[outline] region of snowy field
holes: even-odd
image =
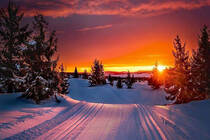
[[[116,81],[114,81],[114,85],[113,87],[108,84],[107,85],[92,87],[88,87],[88,80],[76,79],[72,79],[74,80],[70,82],[70,92],[69,96],[73,99],[81,101],[91,102],[95,103],[114,104],[139,104],[156,105],[160,105],[169,104],[170,102],[166,100],[165,99],[166,94],[163,89],[155,90],[155,91],[150,88],[147,84],[147,82],[136,82],[133,87],[132,89],[127,89],[126,85],[123,82],[123,88],[121,89],[116,88]]]
[[[164,105],[171,102],[165,101],[165,94],[163,90],[151,91],[153,90],[144,83],[136,83],[133,89],[118,89],[109,85],[94,87],[88,87],[88,83],[87,80],[77,79],[71,79],[70,82],[71,83],[70,94],[61,98],[62,102],[58,104],[54,102],[47,101],[39,105],[36,105],[29,101],[21,99],[17,99],[18,94],[6,94],[0,95],[0,139],[44,139],[48,140],[57,139],[55,140],[64,139],[93,140],[143,140],[164,139],[175,140],[179,139],[188,140],[210,140],[210,107],[210,100],[194,102],[188,104],[178,105]]]

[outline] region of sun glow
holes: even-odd
[[[166,69],[166,66],[160,65],[159,64],[157,68],[159,72],[161,72]]]
[[[152,71],[154,67],[155,66],[150,65],[152,66],[104,66],[104,71],[122,72],[126,72],[128,71],[132,72],[145,71]],[[77,67],[79,72],[84,72],[84,70],[87,70],[89,73],[91,70],[91,68],[89,67]],[[168,67],[170,66],[161,65],[160,64],[157,68],[159,72],[161,72]],[[72,72],[74,71],[74,67],[73,67],[70,69],[65,70],[68,72]]]

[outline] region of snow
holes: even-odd
[[[132,89],[126,89],[126,85],[122,85],[125,87],[123,89],[119,89],[114,86],[112,88],[112,86],[108,84],[103,86],[89,87],[88,86],[88,80],[77,79],[73,79],[73,80],[70,84],[70,92],[69,96],[74,99],[77,100],[89,102],[99,103],[112,104],[139,104],[160,105],[169,104],[170,102],[165,99],[166,94],[163,89],[156,90],[152,90],[147,84],[147,82],[139,82],[135,83]],[[116,85],[116,81],[115,80],[114,85]]]
[[[31,45],[36,45],[36,41],[32,40],[31,41],[30,40],[28,44]]]
[[[93,87],[88,87],[88,81],[80,79],[70,79],[70,94],[61,98],[62,102],[58,104],[50,100],[43,102],[39,105],[34,104],[28,100],[18,99],[19,94],[0,94],[0,139],[59,139],[75,139],[82,140],[86,139],[91,140],[111,140],[116,139],[125,140],[130,139],[134,140],[157,139],[171,139],[169,140],[186,139],[195,140],[199,139],[206,140],[210,139],[210,128],[209,123],[210,107],[210,100],[200,101],[179,105],[163,105],[169,102],[165,100],[164,96],[165,94],[163,90],[153,91],[150,88],[145,82],[135,84],[133,89],[118,89],[109,85]]]
[[[3,139],[25,131],[42,124],[46,122],[47,121],[51,120],[61,113],[63,116],[62,111],[69,109],[73,107],[73,105],[77,103],[77,101],[68,101],[72,99],[68,99],[70,98],[65,99],[59,98],[63,102],[60,104],[58,104],[52,99],[43,102],[39,105],[34,104],[32,101],[24,99],[19,99],[20,95],[21,94],[15,93],[17,94],[1,94],[0,97],[0,139]],[[23,139],[23,136],[21,136],[17,139]],[[32,138],[28,138],[26,139],[30,139]],[[11,139],[13,138],[8,138]]]

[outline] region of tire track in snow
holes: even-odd
[[[156,120],[155,119],[155,118],[151,113],[149,110],[151,110],[149,108],[145,108],[145,106],[142,106],[142,110],[143,109],[145,114],[149,120],[151,125],[150,127],[153,128],[154,132],[156,132],[156,133],[159,137],[160,138],[164,140],[167,140],[167,138],[165,134],[164,133],[163,127],[162,129],[160,125],[158,125],[158,121]]]
[[[167,132],[164,127],[162,127],[163,125],[159,123],[161,121],[157,119],[156,116],[154,116],[150,110],[152,110],[144,105],[142,105],[136,104],[137,109],[139,113],[140,120],[142,125],[142,129],[145,130],[142,132],[145,132],[146,136],[141,139],[160,139],[165,140],[169,139],[166,133]]]
[[[183,128],[178,127],[175,122],[174,122],[168,118],[159,113],[155,115],[159,116],[157,117],[159,118],[163,121],[160,121],[166,126],[164,127],[169,127],[174,130],[175,133],[179,134],[182,138],[186,139],[190,139],[185,133],[183,129]]]
[[[141,136],[141,139],[152,139],[152,136],[149,132],[148,134],[149,130],[145,117],[144,118],[143,113],[140,109],[139,105],[138,104],[134,104],[136,105],[136,108],[138,112],[139,121],[138,119],[139,122],[137,123],[141,125],[140,130],[140,132],[143,132]],[[145,136],[142,136],[143,135]]]
[[[82,108],[84,108],[85,104],[82,102],[80,102],[68,108],[61,112],[53,118],[42,123],[36,126],[23,131],[10,137],[6,138],[6,140],[23,139],[34,139],[39,136],[40,136],[56,126],[61,123],[68,119],[69,117],[73,116],[76,112]]]
[[[175,134],[179,135],[180,138],[185,139],[190,139],[194,138],[192,137],[188,134],[187,135],[189,128],[190,130],[190,126],[188,126],[188,123],[186,123],[182,122],[181,126],[180,124],[176,124],[176,122],[172,119],[171,119],[168,117],[163,115],[162,112],[163,111],[158,111],[153,108],[151,111],[152,114],[155,114],[160,121],[158,122],[162,122],[164,126],[169,128],[173,129],[174,133],[177,133]],[[180,112],[178,111],[176,111],[176,117],[181,118],[188,118],[188,122],[190,118],[187,116],[186,116]],[[184,125],[186,127],[188,128],[183,128],[182,126]],[[173,113],[172,109],[170,109],[170,113],[172,111]],[[179,136],[177,136],[173,139],[175,139]],[[171,133],[170,131],[169,133]],[[193,120],[192,121],[193,123]],[[167,129],[166,130],[167,132]]]
[[[66,120],[66,121],[52,129],[47,133],[43,135],[36,139],[50,139],[48,140],[55,139],[57,140],[62,139],[75,139],[87,125],[96,115],[103,107],[103,104],[86,104],[86,107],[83,109],[81,111],[70,118]]]
[[[77,137],[84,129],[93,118],[97,115],[100,110],[101,112],[102,107],[103,109],[103,103],[102,105],[101,103],[99,108],[98,106],[93,109],[90,114],[86,116],[84,120],[82,121],[81,126],[77,125],[77,127],[72,131],[71,132],[72,134],[77,133],[74,135],[72,135],[72,139],[78,138]],[[68,138],[69,140],[70,136],[68,135],[71,133],[67,133],[69,134],[65,136],[65,138]],[[96,109],[97,108],[99,109]]]
[[[139,113],[140,122],[144,131],[146,135],[146,136],[141,139],[160,139],[164,140],[171,139],[190,139],[181,128],[177,127],[175,123],[173,123],[173,121],[166,118],[167,117],[162,116],[157,112],[153,112],[152,107],[153,106],[142,105],[136,104],[137,109]],[[167,126],[166,124],[167,122]]]
[[[158,134],[154,133],[153,127],[152,129],[151,124],[148,117],[145,113],[141,105],[138,104],[136,105],[139,113],[140,120],[142,125],[142,129],[144,130],[146,137],[146,139],[150,140],[151,139],[157,139],[157,135]]]

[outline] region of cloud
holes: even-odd
[[[177,10],[181,9],[190,10],[197,9],[206,6],[210,6],[210,0],[29,0],[31,1],[25,0],[14,0],[26,13],[27,16],[31,16],[38,12],[43,14],[47,16],[56,17],[64,17],[69,16],[74,14],[85,15],[117,15],[126,16],[130,15],[137,16],[135,15],[142,16],[153,16],[166,13]],[[5,0],[3,0],[4,1],[0,3],[5,3]]]
[[[111,28],[113,26],[110,24],[106,25],[103,25],[91,27],[88,27],[77,30],[78,31],[84,31],[95,30],[102,29]]]

